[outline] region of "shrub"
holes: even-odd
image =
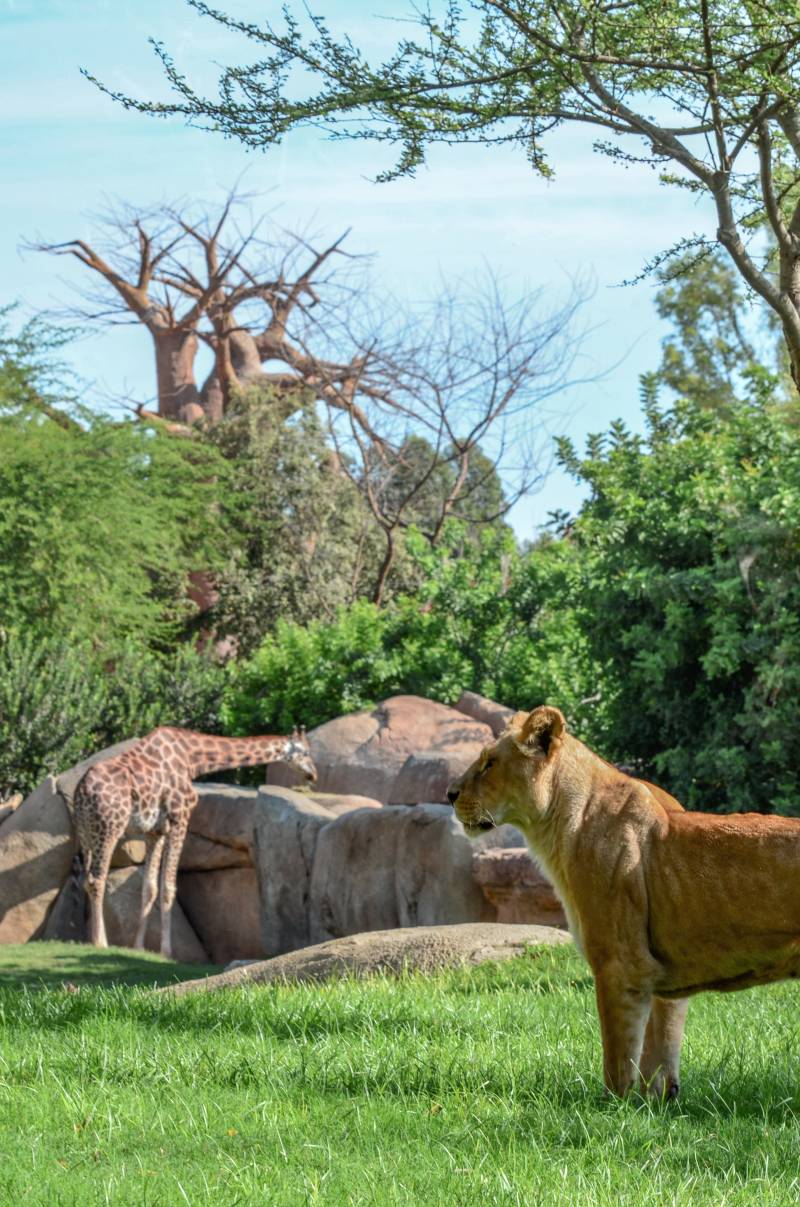
[[[133,736],[140,736],[160,724],[182,725],[208,732],[220,732],[224,671],[211,660],[189,648],[161,656],[128,646],[116,664],[102,666],[90,646],[8,631],[0,640],[0,798],[14,791],[29,792],[49,774],[57,774],[101,748]]]

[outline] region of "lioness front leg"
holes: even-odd
[[[681,1047],[689,999],[669,1000],[653,997],[646,1030],[640,1068],[642,1090],[657,1097],[675,1098],[679,1090],[679,1068]]]
[[[620,984],[612,977],[602,974],[596,977],[596,994],[603,1046],[604,1066],[604,1079],[607,1090],[617,1095],[625,1095],[639,1084],[639,1067],[646,1027],[652,999],[650,991]]]

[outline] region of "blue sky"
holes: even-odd
[[[595,290],[582,315],[587,328],[575,372],[586,379],[602,374],[602,379],[574,387],[549,403],[548,427],[578,440],[618,417],[638,428],[638,374],[656,365],[664,331],[654,311],[652,284],[619,289],[620,282],[636,275],[649,257],[682,235],[709,228],[710,212],[687,196],[660,187],[649,168],[621,168],[592,152],[590,134],[561,130],[552,143],[556,180],[546,184],[531,173],[521,153],[505,149],[437,148],[416,178],[378,186],[370,180],[388,161],[374,144],[329,143],[312,130],[295,133],[279,148],[258,155],[208,133],[122,111],[79,75],[81,65],[120,90],[155,99],[167,94],[147,37],[162,39],[192,80],[214,84],[213,63],[251,60],[253,47],[202,19],[181,0],[0,0],[0,85],[3,119],[0,128],[0,158],[4,182],[0,242],[3,288],[1,302],[17,300],[30,312],[69,301],[71,284],[83,280],[79,264],[19,250],[22,239],[64,240],[92,235],[91,213],[117,197],[144,206],[181,197],[217,202],[245,169],[245,189],[264,195],[262,204],[284,225],[334,236],[351,226],[350,250],[376,253],[376,270],[392,292],[411,302],[425,299],[445,280],[471,279],[490,264],[513,297],[543,286],[555,302],[565,297],[574,278],[591,276]],[[151,399],[154,389],[149,336],[127,327],[76,344],[70,355],[92,391]],[[376,53],[393,43],[399,29],[391,19],[409,12],[409,0],[317,0],[316,8]],[[580,494],[565,476],[553,471],[538,494],[518,505],[512,517],[519,535],[529,538],[551,509],[576,507]],[[246,20],[279,15],[278,0],[227,0],[221,7]]]

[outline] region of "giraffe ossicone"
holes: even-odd
[[[221,770],[286,761],[298,767],[310,782],[316,781],[316,773],[305,731],[295,728],[290,736],[269,735],[245,738],[224,738],[171,727],[158,727],[124,753],[91,766],[76,787],[73,803],[78,839],[84,860],[85,888],[89,902],[91,942],[98,946],[108,945],[102,907],[113,850],[122,839],[133,836],[146,838],[146,853],[139,919],[134,946],[143,949],[148,919],[158,895],[161,915],[161,954],[171,956],[171,911],[175,899],[178,866],[190,818],[199,798],[192,782],[198,776]]]

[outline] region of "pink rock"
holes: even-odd
[[[473,692],[464,691],[454,706],[457,710],[474,719],[488,725],[496,737],[501,734],[514,714],[514,710]]]
[[[552,886],[531,857],[526,847],[476,851],[473,856],[473,875],[488,901],[497,908],[497,921],[502,922],[521,922],[566,927],[566,918],[561,904]]]
[[[452,777],[461,773],[493,738],[490,727],[448,706],[416,696],[390,697],[371,711],[339,717],[310,732],[309,741],[319,776],[317,786],[319,792],[369,796],[384,804],[413,804],[445,801],[447,785]],[[267,772],[267,782],[290,786],[295,782],[291,769],[272,765]]]

